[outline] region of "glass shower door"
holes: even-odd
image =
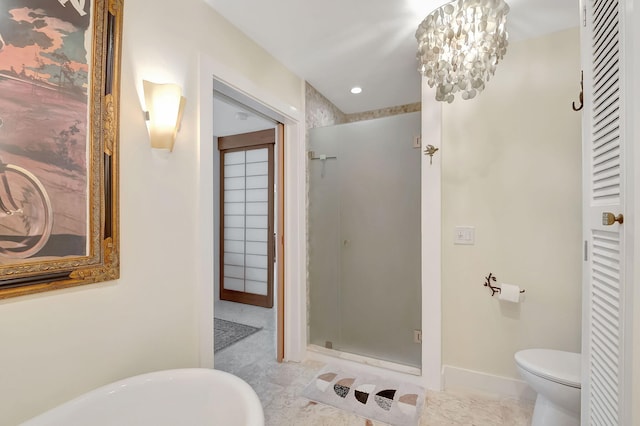
[[[325,346],[328,340],[333,349],[417,367],[421,367],[421,346],[413,341],[413,331],[421,327],[420,202],[420,150],[413,148],[411,142],[420,130],[420,113],[416,113],[313,130],[311,140],[315,157],[336,153],[336,160],[312,160],[310,182],[310,232],[311,342]],[[335,265],[330,273],[331,262]]]

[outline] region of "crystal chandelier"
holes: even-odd
[[[463,99],[471,99],[484,89],[486,83],[495,72],[496,66],[506,53],[508,34],[506,28],[506,16],[510,9],[504,0],[456,0],[437,9],[428,15],[419,26],[416,32],[416,38],[418,42],[418,51],[417,55],[420,73],[427,78],[427,82],[430,87],[436,86],[436,100],[451,103],[454,98],[454,94],[460,91]]]

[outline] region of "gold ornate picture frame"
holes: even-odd
[[[119,278],[119,168],[118,157],[120,68],[123,0],[0,0],[0,299],[115,279]]]

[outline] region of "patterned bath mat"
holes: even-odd
[[[418,426],[425,400],[425,389],[413,384],[391,380],[354,370],[346,371],[331,364],[322,369],[304,390],[302,395],[311,400],[333,406],[369,419],[386,423],[395,426]]]
[[[214,318],[214,353],[232,345],[262,329],[261,327],[255,327],[230,321],[217,318]]]

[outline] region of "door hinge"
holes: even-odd
[[[586,239],[584,242],[584,261],[588,261],[588,242]]]

